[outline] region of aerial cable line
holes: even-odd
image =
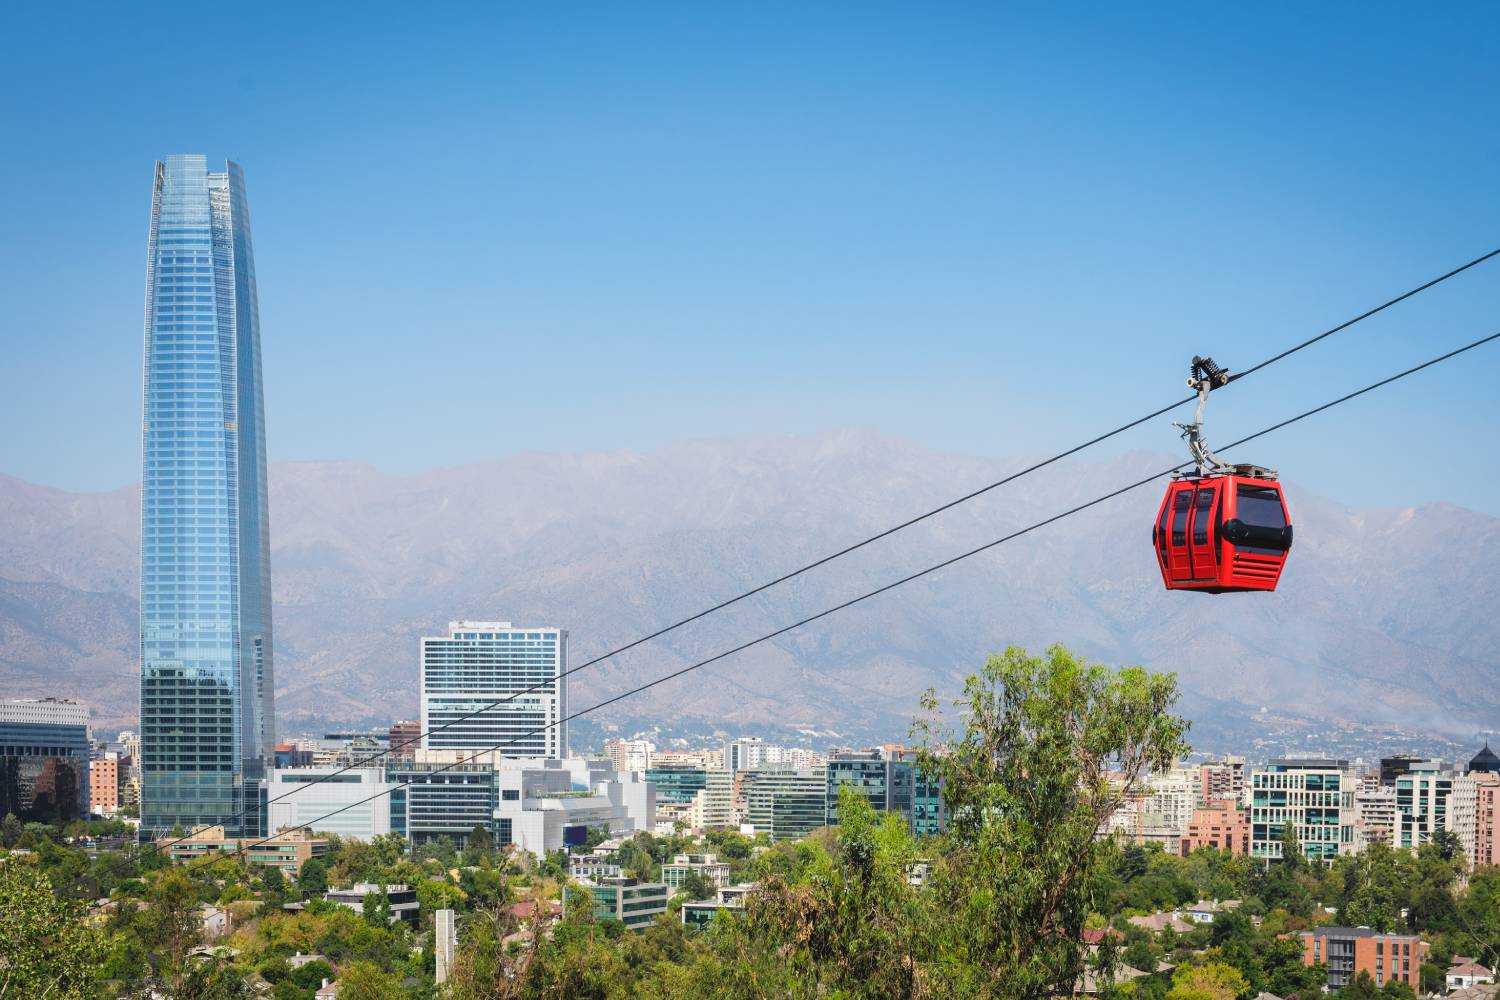
[[[1196,396],[1188,396],[1126,423],[829,554],[568,669],[553,679],[515,692],[420,733],[397,746],[369,755],[265,802],[266,806],[296,793],[306,786],[326,782],[345,772],[368,765],[396,751],[414,745],[424,737],[478,717],[491,710],[526,695],[539,692],[569,676],[642,645],[863,548],[1161,416],[1186,403],[1195,401]],[[1338,333],[1485,262],[1500,255],[1498,247],[1262,361],[1235,375],[1234,380],[1243,378]],[[256,810],[246,808],[219,821],[224,824],[246,817]],[[188,839],[186,835],[164,846],[170,846]]]
[[[437,774],[536,735],[724,659],[914,581],[1115,498],[1194,465],[1189,461],[1164,469],[1061,512],[939,562],[860,595],[640,685],[563,718],[483,749],[459,751],[467,755],[425,773]],[[1223,451],[1242,445],[1499,339],[1500,332],[1496,332],[1262,429],[1223,446]],[[273,842],[276,836],[297,832],[351,809],[374,801],[413,784],[409,781],[347,804],[315,818],[229,852],[202,858],[206,862],[229,859]],[[179,840],[160,845],[163,850]]]

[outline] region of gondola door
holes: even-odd
[[[1218,534],[1216,519],[1219,513],[1218,502],[1220,483],[1214,480],[1201,480],[1193,494],[1189,534],[1189,549],[1192,579],[1200,581],[1216,579],[1218,572],[1217,554]]]
[[[1187,581],[1194,577],[1188,540],[1189,521],[1191,517],[1194,490],[1192,482],[1179,482],[1172,485],[1171,511],[1168,528],[1167,551],[1168,555],[1167,574],[1172,583]]]

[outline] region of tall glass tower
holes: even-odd
[[[204,155],[174,155],[156,164],[149,236],[145,308],[141,625],[142,838],[200,824],[225,825],[229,835],[256,836],[265,834],[264,774],[274,741],[272,644],[265,447],[256,286],[244,173],[231,161],[223,173],[209,172]]]

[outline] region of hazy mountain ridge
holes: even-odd
[[[522,453],[494,462],[397,477],[347,462],[277,463],[270,474],[279,713],[293,724],[303,714],[355,722],[411,716],[417,700],[416,639],[459,617],[554,623],[571,629],[574,665],[1024,465],[939,452],[871,432],[684,443],[658,451],[573,455]],[[1289,484],[1298,540],[1279,594],[1208,596],[1163,593],[1147,539],[1160,490],[1149,486],[603,711],[600,717],[627,725],[669,718],[903,733],[923,687],[949,689],[987,653],[1012,642],[1038,647],[1059,640],[1098,658],[1180,671],[1200,735],[1211,735],[1215,714],[1299,699],[1309,714],[1387,719],[1459,735],[1500,718],[1497,603],[1500,519],[1444,504],[1359,512],[1299,491]],[[0,476],[0,692],[11,695],[70,694],[89,699],[103,728],[132,720],[136,701],[137,490],[75,495]],[[573,678],[574,710],[1074,505],[1171,463],[1161,455],[1136,453],[1109,462],[1051,467]]]

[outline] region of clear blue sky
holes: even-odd
[[[6,12],[0,57],[0,472],[74,489],[112,488],[136,481],[145,245],[152,161],[170,151],[236,158],[247,171],[258,270],[272,459],[349,458],[401,473],[528,450],[647,448],[689,437],[871,426],[946,448],[993,455],[1046,452],[1181,394],[1186,360],[1198,351],[1240,368],[1500,243],[1500,7],[1419,5],[769,4],[742,5],[197,5],[178,13],[36,4]],[[1448,500],[1500,514],[1500,347],[1274,437],[1244,456],[1356,506]],[[1500,327],[1500,261],[1241,384],[1215,404],[1211,429],[1219,441]],[[1100,450],[1180,446],[1165,421]]]

